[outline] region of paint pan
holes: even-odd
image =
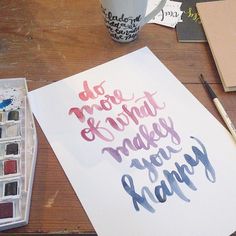
[[[21,188],[22,176],[18,176],[18,177],[7,179],[0,181],[0,196],[1,200],[10,199],[20,198],[21,194]]]

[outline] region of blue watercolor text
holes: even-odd
[[[192,190],[196,192],[197,188],[191,180],[189,176],[194,175],[195,173],[195,169],[200,163],[203,165],[205,173],[207,180],[213,183],[216,181],[215,171],[210,162],[208,158],[207,152],[205,147],[201,141],[194,137],[190,137],[195,140],[200,147],[192,146],[192,150],[195,158],[188,154],[184,154],[184,159],[187,164],[180,164],[176,162],[175,163],[176,170],[169,171],[164,169],[163,172],[165,179],[160,181],[159,185],[156,185],[153,192],[146,186],[142,187],[140,195],[136,192],[133,180],[131,176],[127,174],[122,176],[121,181],[124,189],[132,199],[133,205],[136,211],[139,211],[141,206],[151,213],[155,212],[154,206],[153,208],[152,203],[163,203],[168,199],[166,198],[175,194],[181,199],[186,202],[190,202],[190,199],[186,196],[181,188],[183,184]]]

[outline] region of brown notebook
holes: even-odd
[[[232,91],[236,91],[236,0],[227,0],[223,1],[215,1],[211,2],[197,3],[196,5],[207,39],[212,53],[224,88],[225,92]]]

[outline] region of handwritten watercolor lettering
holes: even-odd
[[[162,104],[162,106],[158,105],[154,98],[152,97],[157,93],[150,94],[152,93],[146,92],[144,92],[144,96],[140,98],[136,99],[135,103],[144,100],[143,104],[139,107],[134,106],[129,109],[128,109],[126,105],[123,105],[122,108],[125,113],[130,117],[133,122],[137,125],[139,124],[138,118],[141,118],[150,116],[154,117],[157,115],[158,111],[159,110],[164,109],[165,105],[166,104]]]
[[[128,166],[132,172],[146,174],[149,186],[145,185],[140,188],[135,182],[135,178],[128,173],[121,175],[121,182],[125,196],[130,196],[135,211],[139,211],[141,207],[152,213],[156,212],[154,204],[159,203],[165,203],[169,197],[175,195],[182,200],[186,202],[191,202],[185,191],[186,188],[197,191],[196,183],[194,183],[194,176],[197,173],[196,168],[203,168],[208,181],[214,183],[216,179],[215,171],[209,160],[207,151],[205,146],[201,140],[195,137],[190,136],[189,142],[191,146],[192,153],[183,153],[182,139],[177,129],[173,119],[165,114],[166,108],[166,103],[157,98],[157,92],[143,91],[138,97],[134,94],[128,95],[124,95],[121,90],[115,89],[111,92],[107,94],[106,87],[107,83],[104,79],[101,83],[91,86],[86,79],[83,83],[83,91],[80,92],[78,97],[83,103],[82,107],[72,107],[67,114],[76,116],[78,122],[83,124],[80,133],[81,137],[87,142],[93,142],[97,140],[104,142],[104,144],[100,151],[102,155],[112,159],[118,165],[128,162]],[[125,130],[130,126],[135,129],[134,134],[128,136]],[[171,170],[166,167],[170,161],[172,164]],[[109,18],[118,19],[113,16],[109,13]],[[103,112],[103,116],[99,116],[99,112]],[[140,156],[140,153],[146,153]],[[118,136],[120,141],[117,141]],[[123,20],[127,18],[122,17]]]
[[[84,91],[83,91],[79,93],[79,97],[82,101],[86,101],[90,99],[95,99],[99,96],[104,94],[105,92],[103,86],[102,86],[105,82],[106,81],[102,81],[99,85],[95,85],[93,88],[93,90],[89,88],[88,82],[85,80],[83,83],[83,85]]]
[[[175,194],[181,199],[186,202],[190,202],[190,199],[186,196],[181,188],[182,187],[186,186],[195,192],[197,189],[193,182],[191,180],[189,176],[193,176],[195,173],[195,169],[200,163],[204,168],[207,180],[213,183],[217,180],[216,179],[215,172],[208,158],[208,154],[204,145],[200,140],[194,137],[190,137],[195,140],[198,146],[192,146],[192,150],[195,157],[191,156],[188,154],[184,154],[184,158],[188,165],[184,164],[181,165],[175,162],[176,170],[169,171],[164,169],[163,172],[165,179],[161,180],[159,184],[154,187],[153,194],[151,190],[145,185],[141,191],[141,195],[136,192],[134,183],[133,178],[129,174],[123,175],[121,179],[122,185],[124,189],[132,199],[133,205],[136,211],[139,211],[140,209],[139,205],[143,207],[150,212],[154,213],[155,211],[151,204],[159,202],[163,203],[167,201],[167,197],[173,196]],[[147,199],[146,193],[148,192],[149,199]]]
[[[159,121],[152,124],[152,130],[149,131],[147,127],[144,125],[140,125],[139,128],[139,133],[136,134],[136,136],[130,139],[128,138],[123,139],[122,145],[115,148],[109,147],[105,147],[102,149],[102,153],[107,152],[113,157],[116,161],[121,162],[122,160],[121,154],[128,156],[130,155],[130,150],[135,151],[142,150],[140,149],[148,150],[152,147],[157,149],[159,140],[168,137],[166,136],[170,136],[170,140],[175,144],[179,144],[180,142],[180,138],[178,134],[175,130],[173,124],[172,119],[169,117],[166,121],[164,118],[160,118]]]
[[[94,110],[103,111],[109,111],[112,109],[113,105],[117,105],[123,102],[130,101],[134,100],[133,99],[133,95],[131,98],[124,98],[121,91],[119,90],[114,90],[113,95],[106,95],[101,99],[99,104],[85,105],[81,107],[83,108],[75,107],[71,108],[69,111],[69,115],[74,114],[75,114],[78,119],[82,122],[86,121],[85,120],[85,117],[84,112],[85,112],[91,115],[94,113]],[[86,101],[90,99],[94,99],[98,98],[98,96],[104,95],[105,92],[103,86],[102,88],[102,84],[106,81],[104,81],[99,85],[94,87],[95,95],[93,92],[88,86],[87,81],[84,81],[83,86],[84,84],[84,91],[80,93],[79,92],[79,97],[81,100]]]
[[[169,160],[171,159],[173,154],[179,153],[182,149],[183,148],[172,147],[169,145],[168,145],[164,148],[159,148],[156,153],[149,156],[149,160],[143,158],[140,160],[136,158],[133,159],[132,158],[130,167],[132,168],[136,168],[140,170],[146,170],[147,168],[149,179],[152,183],[153,182],[157,181],[158,175],[158,173],[157,168],[162,166],[163,165],[165,160]]]
[[[81,132],[81,136],[87,141],[94,141],[96,137],[96,136],[104,141],[110,142],[114,140],[114,135],[106,128],[101,126],[99,121],[95,123],[95,122],[94,118],[90,117],[87,121],[88,126],[89,126],[88,128],[84,128]]]
[[[87,127],[81,131],[81,136],[87,141],[94,141],[97,137],[103,140],[103,141],[110,142],[114,140],[114,136],[111,129],[118,131],[124,131],[125,127],[129,125],[131,121],[137,125],[140,123],[140,120],[146,117],[155,117],[159,110],[165,109],[165,105],[163,102],[160,106],[154,98],[155,93],[144,91],[144,95],[134,100],[134,95],[132,95],[128,98],[125,98],[120,90],[116,89],[113,91],[113,95],[106,94],[104,89],[102,86],[105,82],[104,80],[100,85],[94,86],[94,92],[89,87],[86,80],[83,84],[84,88],[83,92],[79,93],[79,98],[84,101],[92,100],[96,99],[100,99],[97,105],[96,103],[89,105],[84,105],[80,108],[81,107],[74,107],[69,110],[69,115],[74,114],[81,123],[86,121],[85,111],[89,115],[93,115],[95,110],[100,111],[110,111],[113,107],[121,104],[121,113],[118,114],[116,118],[108,116],[105,121],[110,127],[102,127],[101,122],[96,120],[90,116],[87,120]],[[122,103],[127,103],[132,101],[136,104],[133,106],[122,105]],[[158,129],[158,125],[154,125],[154,129]],[[167,125],[163,123],[163,126]]]
[[[166,104],[159,105],[152,96],[156,93],[152,94],[148,92],[144,92],[144,96],[137,99],[135,101],[136,106],[133,106],[129,108],[127,105],[122,105],[122,113],[119,113],[115,121],[115,119],[111,117],[107,117],[106,122],[110,124],[112,128],[119,131],[123,131],[125,126],[129,125],[131,120],[132,121],[137,125],[140,123],[140,119],[147,117],[154,117],[157,115],[158,111],[164,109],[165,105]],[[139,102],[139,101],[143,102],[139,107],[137,106]],[[122,115],[124,119],[121,118]]]

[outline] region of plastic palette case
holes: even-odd
[[[28,92],[26,81],[24,78],[15,78],[13,79],[0,79],[0,231],[25,225],[28,223],[30,210],[31,196],[34,176],[37,153],[37,138],[35,124],[27,96]]]

